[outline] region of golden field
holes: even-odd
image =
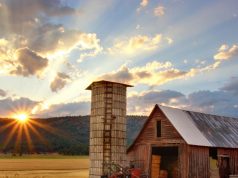
[[[22,157],[0,157],[0,178],[56,178],[60,177],[65,178],[69,178],[73,177],[84,178],[88,178],[89,159],[85,156],[29,156],[24,156]]]

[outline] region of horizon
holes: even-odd
[[[127,90],[127,115],[149,115],[155,104],[159,104],[182,109],[211,114],[238,118],[238,75],[237,71],[238,65],[238,1],[234,0],[201,1],[177,0],[162,1],[150,0],[142,0],[122,1],[118,0],[94,1],[54,0],[50,1],[44,0],[33,1],[29,0],[0,0],[0,117],[11,117],[18,113],[25,113],[31,117],[63,117],[69,115],[90,115],[91,92],[84,89],[96,80],[107,80],[129,84],[135,86]]]

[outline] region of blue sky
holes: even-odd
[[[202,1],[180,0],[107,0],[103,1],[95,0],[80,1],[68,0],[0,0],[0,117],[8,117],[17,112],[26,112],[33,117],[41,117],[90,114],[90,92],[84,90],[92,81],[104,79],[131,84],[135,87],[128,89],[128,114],[139,114],[148,115],[155,104],[159,104],[208,113],[238,117],[238,2],[234,0],[214,0]]]

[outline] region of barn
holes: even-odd
[[[140,168],[153,178],[159,177],[178,178],[219,178],[237,177],[238,171],[238,119],[195,112],[178,109],[159,105],[155,105],[155,106],[138,135],[134,141],[127,150],[127,158],[131,165]]]

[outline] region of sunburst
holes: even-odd
[[[14,119],[15,119],[21,123],[25,123],[29,121],[29,117],[27,113],[20,113],[15,115],[14,114]]]
[[[0,126],[0,134],[5,131],[10,129],[9,133],[6,138],[3,144],[3,149],[6,149],[13,139],[14,140],[15,140],[14,152],[22,153],[21,147],[23,142],[26,141],[29,153],[30,152],[34,152],[34,144],[32,138],[33,135],[35,135],[41,143],[45,145],[48,149],[51,146],[49,142],[41,134],[40,130],[44,130],[51,133],[52,134],[57,135],[61,137],[65,137],[65,134],[57,129],[56,129],[49,125],[44,123],[38,122],[38,119],[33,119],[29,118],[31,117],[27,110],[22,109],[17,111],[15,109],[14,114],[11,114],[11,118],[13,118],[13,120],[5,125]]]

